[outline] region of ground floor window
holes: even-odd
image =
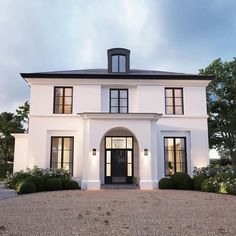
[[[187,169],[186,150],[186,138],[184,137],[165,137],[164,140],[165,160],[165,175],[168,176],[172,175],[177,172],[182,172],[187,173]]]
[[[68,170],[72,175],[73,173],[73,154],[74,138],[72,137],[51,137],[51,160],[50,167],[54,169],[63,169]]]

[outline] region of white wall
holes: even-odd
[[[13,172],[16,172],[22,170],[26,170],[26,169],[28,166],[27,161],[28,153],[28,134],[12,134],[13,137],[14,135],[15,141],[14,158]]]

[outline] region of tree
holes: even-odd
[[[22,124],[25,129],[25,131],[28,131],[29,117],[29,110],[30,106],[27,100],[23,105],[18,107],[18,109],[16,109],[16,115]]]
[[[20,133],[24,132],[24,129],[19,118],[12,113],[4,112],[0,114],[0,160],[3,160],[6,164],[8,160],[13,160],[14,144],[14,137],[11,136],[11,133]]]
[[[209,118],[209,139],[211,148],[216,148],[219,152],[221,156],[229,155],[232,161],[232,164],[236,167],[236,57],[233,61],[227,62],[222,62],[220,58],[213,61],[209,66],[204,69],[200,69],[200,74],[205,75],[215,75],[216,79],[211,82],[207,88],[207,98]]]

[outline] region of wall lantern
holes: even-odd
[[[92,153],[95,157],[96,153],[96,149],[94,149],[96,148],[92,149]]]
[[[147,156],[148,154],[148,149],[146,147],[144,150],[144,155]]]

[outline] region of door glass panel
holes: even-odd
[[[133,141],[132,137],[128,137],[127,140],[127,148],[128,148],[132,149],[133,147]]]
[[[127,161],[128,163],[132,163],[132,151],[127,151]]]
[[[118,107],[111,107],[111,113],[118,113]]]
[[[127,99],[127,95],[128,91],[126,90],[120,90],[120,98],[124,98]]]
[[[111,106],[117,106],[118,108],[118,99],[111,99]]]
[[[111,92],[111,98],[118,98],[118,90],[110,90]]]
[[[120,113],[128,113],[127,107],[120,107]]]
[[[182,89],[176,89],[174,90],[175,96],[176,97],[182,97]]]
[[[106,176],[111,176],[111,165],[110,164],[106,164]]]
[[[127,176],[132,176],[132,164],[128,164],[127,167]]]
[[[120,99],[120,106],[127,106],[127,99]],[[118,104],[118,103],[117,102],[117,104]]]
[[[117,149],[121,149],[126,148],[126,138],[118,137],[113,137],[112,140],[112,148]]]
[[[111,163],[111,151],[107,151],[106,156],[107,154],[106,159],[107,157],[106,161],[107,163]]]
[[[182,106],[176,106],[175,109],[175,113],[178,114],[183,114],[183,111]]]
[[[166,89],[165,91],[166,97],[173,97],[172,90],[173,89]]]
[[[106,137],[106,148],[109,149],[111,148],[111,137]]]

